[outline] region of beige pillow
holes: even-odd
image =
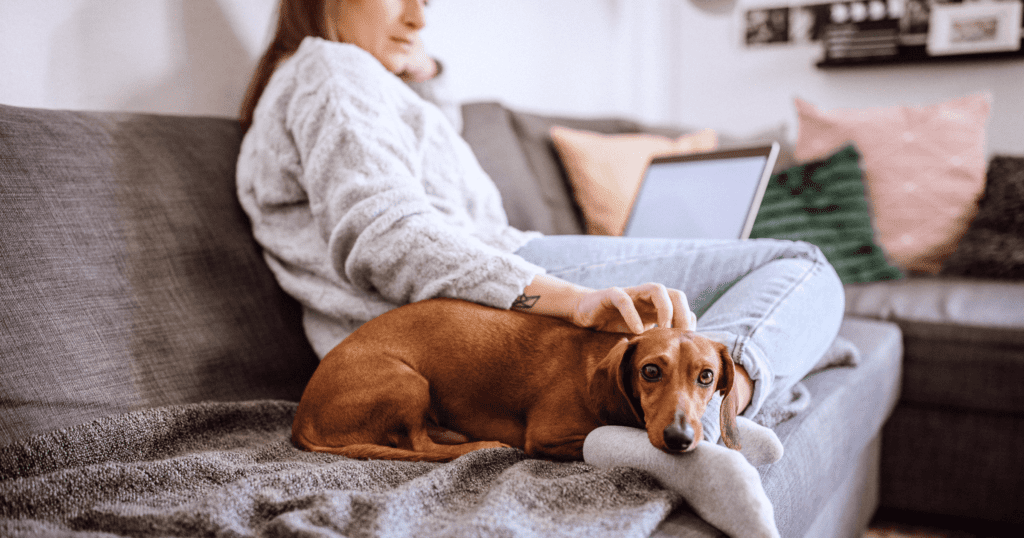
[[[990,109],[990,95],[978,94],[942,103],[919,107],[907,106],[822,111],[802,100],[795,99],[800,127],[794,156],[801,161],[821,158],[852,142],[862,154],[864,175],[878,241],[895,265],[910,271],[937,273],[945,260],[955,249],[977,210],[977,202],[984,188],[986,165],[985,128]]]
[[[708,129],[674,138],[650,134],[604,134],[554,126],[550,130],[551,138],[565,168],[577,203],[582,210],[587,233],[599,235],[619,235],[623,233],[633,200],[649,161],[654,157],[666,155],[710,151],[717,148],[718,140],[715,131]]]

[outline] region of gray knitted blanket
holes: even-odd
[[[662,488],[646,473],[625,468],[600,470],[584,463],[556,463],[530,459],[517,449],[479,450],[448,464],[353,460],[298,450],[289,442],[290,428],[296,404],[279,400],[236,403],[209,403],[158,408],[128,413],[41,435],[0,449],[0,536],[78,535],[185,536],[417,536],[648,536],[681,500],[678,495]]]
[[[685,504],[678,494],[661,487],[649,474],[630,468],[599,469],[584,463],[557,463],[531,459],[518,449],[478,450],[447,464],[352,460],[332,455],[300,451],[290,443],[290,428],[297,404],[278,400],[173,406],[136,411],[37,436],[0,448],[0,536],[249,536],[450,537],[473,536],[530,537],[648,536],[675,507]],[[769,402],[755,420],[770,427],[805,410],[811,394],[799,383],[790,394]],[[840,337],[813,370],[858,364],[860,355],[852,344]]]

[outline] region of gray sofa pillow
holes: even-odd
[[[302,333],[299,307],[279,289],[251,236],[249,224],[234,195],[234,168],[242,133],[234,120],[40,110],[0,106],[0,313],[0,443],[122,411],[165,404],[262,398],[298,399],[317,362]]]

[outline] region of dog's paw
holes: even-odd
[[[510,445],[496,441],[479,441],[481,442],[471,443],[474,445],[474,449],[497,448],[512,448]]]

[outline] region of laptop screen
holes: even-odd
[[[748,236],[771,171],[769,164],[774,165],[777,145],[745,150],[735,150],[656,159],[649,165],[636,197],[624,235],[631,237],[722,239],[744,239]]]

